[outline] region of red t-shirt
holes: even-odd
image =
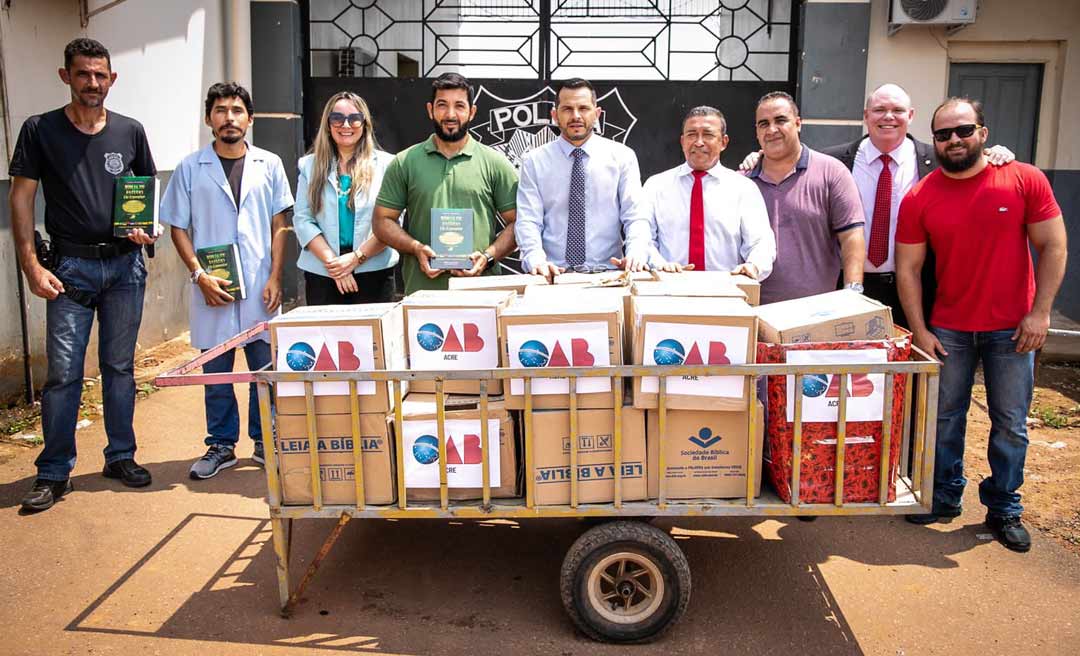
[[[1046,176],[1037,168],[1026,163],[1015,162],[999,167],[989,165],[973,178],[961,180],[946,177],[939,168],[915,185],[901,202],[895,241],[910,244],[927,243],[936,255],[937,294],[930,318],[931,325],[959,331],[989,331],[1015,328],[1033,306],[1035,283],[1026,225],[1058,217],[1061,213]]]

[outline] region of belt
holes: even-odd
[[[873,279],[880,282],[891,284],[895,282],[896,276],[894,272],[864,272],[864,279]]]
[[[139,244],[126,240],[95,244],[83,244],[54,240],[53,244],[55,252],[62,256],[75,257],[89,259],[106,259],[129,253],[140,248]]]

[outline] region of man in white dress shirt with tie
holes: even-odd
[[[655,229],[655,250],[651,259],[651,265],[671,271],[684,269],[730,271],[763,281],[771,273],[776,255],[776,245],[764,200],[752,180],[720,164],[720,156],[727,146],[726,121],[719,109],[708,106],[692,108],[684,120],[680,141],[686,161],[676,167],[650,177],[643,187],[643,195]]]
[[[592,271],[616,267],[637,272],[646,268],[651,250],[651,225],[641,200],[640,172],[636,156],[630,148],[594,133],[593,127],[599,114],[594,87],[586,80],[574,78],[561,84],[552,118],[559,126],[562,137],[527,153],[520,169],[515,234],[525,271],[551,278],[565,270]]]

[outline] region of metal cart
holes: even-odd
[[[345,526],[353,518],[412,519],[450,519],[599,518],[605,520],[585,531],[567,552],[561,569],[560,590],[564,607],[577,627],[593,639],[624,643],[653,641],[681,617],[690,598],[691,580],[687,559],[671,536],[647,522],[659,516],[806,516],[899,515],[931,511],[940,363],[913,346],[911,361],[868,364],[819,365],[765,364],[710,366],[619,366],[584,368],[500,369],[445,372],[395,371],[343,372],[281,372],[266,370],[217,374],[193,373],[205,362],[267,330],[262,323],[154,380],[158,386],[256,382],[259,396],[269,506],[282,615],[288,617]],[[794,375],[795,390],[802,389],[802,377],[811,374],[839,375],[834,503],[801,503],[799,490],[803,425],[801,403],[795,403],[790,504],[765,488],[755,497],[755,478],[762,456],[748,439],[746,497],[731,499],[668,500],[666,493],[667,467],[665,453],[667,414],[665,376],[736,375],[749,377],[749,435],[756,434],[757,377],[772,375]],[[372,506],[365,502],[357,382],[365,381],[389,382],[393,390],[395,436],[403,435],[402,381],[435,380],[440,481],[438,502],[407,501],[401,439],[395,439],[397,504]],[[847,377],[859,374],[904,375],[906,388],[903,429],[895,501],[888,501],[892,422],[883,420],[877,503],[844,503]],[[536,505],[535,500],[532,379],[569,378],[570,436],[570,501],[568,505]],[[578,503],[578,403],[575,380],[584,377],[609,377],[614,391],[614,500],[609,504]],[[656,376],[658,381],[659,491],[656,500],[624,502],[622,486],[622,380],[638,376]],[[313,382],[348,381],[351,400],[352,448],[356,502],[351,505],[324,505],[321,486]],[[480,387],[482,498],[473,502],[448,499],[445,380],[478,380]],[[492,500],[488,450],[489,382],[510,379],[524,379],[523,443],[524,498]],[[284,505],[272,427],[270,384],[289,381],[304,382],[313,500],[309,505]],[[338,521],[296,586],[292,587],[289,566],[293,520],[335,517]],[[893,385],[884,385],[883,418],[891,416]]]

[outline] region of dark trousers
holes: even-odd
[[[389,268],[368,272],[353,273],[359,291],[346,294],[339,293],[333,278],[309,272],[304,272],[306,300],[307,305],[342,305],[383,302],[392,302],[395,294],[394,268]]]
[[[896,277],[894,273],[865,273],[863,282],[864,288],[864,295],[880,302],[892,308],[892,316],[894,324],[908,328],[908,323],[899,298],[896,282]]]

